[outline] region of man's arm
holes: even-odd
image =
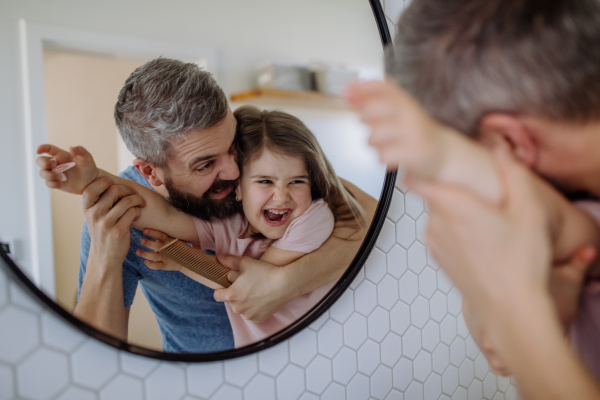
[[[84,277],[80,292],[79,300],[73,315],[94,327],[123,340],[127,340],[129,307],[124,307],[122,265],[129,249],[130,237],[130,225],[140,213],[139,206],[143,206],[143,199],[128,187],[117,185],[113,186],[109,179],[104,178],[95,181],[85,189],[83,196],[83,205],[91,240],[91,244]],[[128,201],[119,201],[126,197]]]
[[[365,211],[366,225],[358,230],[353,228],[343,227],[336,228],[328,240],[318,249],[283,267],[278,267],[272,264],[250,258],[225,255],[218,255],[219,261],[226,266],[240,271],[240,275],[230,288],[215,290],[215,300],[229,302],[234,312],[241,314],[247,319],[259,322],[274,314],[287,302],[339,279],[347,269],[362,243],[376,210],[377,201],[354,185],[342,179],[343,184],[354,196]]]

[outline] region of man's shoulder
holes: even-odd
[[[146,179],[142,176],[134,166],[130,166],[118,174],[118,176],[135,182],[153,190],[153,189]]]

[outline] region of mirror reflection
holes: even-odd
[[[218,63],[211,54],[194,60],[159,59],[69,50],[53,45],[44,48],[44,79],[48,142],[57,148],[42,148],[46,182],[62,188],[51,191],[56,301],[82,320],[131,343],[169,352],[208,352],[242,347],[270,336],[301,317],[333,287],[358,250],[382,188],[386,171],[366,144],[367,131],[340,96],[345,83],[357,78],[378,78],[382,75],[381,47],[368,1],[347,5],[354,18],[316,21],[307,17],[328,13],[328,6],[313,2],[313,10],[274,40],[272,23],[246,21],[218,26],[226,36],[262,38],[251,52],[245,40],[216,49]],[[178,238],[181,252],[193,252],[191,261],[158,249]],[[209,277],[214,261],[238,271],[226,273],[224,281]],[[220,4],[203,7],[204,14],[223,16]],[[65,172],[56,172],[57,165],[77,164]],[[215,254],[227,254],[240,257],[213,258]],[[300,42],[296,30],[305,32]]]

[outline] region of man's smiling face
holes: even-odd
[[[185,139],[177,141],[171,144],[170,155],[167,168],[159,169],[160,178],[168,192],[171,203],[177,208],[184,212],[204,220],[215,220],[227,218],[241,211],[241,206],[235,199],[235,181],[239,176],[234,141],[235,135],[236,121],[230,109],[225,118],[218,124],[208,128],[191,132],[185,135]]]

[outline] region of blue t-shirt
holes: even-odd
[[[223,303],[216,302],[213,297],[213,290],[195,281],[178,271],[157,271],[147,268],[144,264],[144,259],[135,254],[137,249],[149,250],[139,243],[142,238],[152,239],[144,235],[138,230],[131,227],[131,241],[129,250],[123,266],[124,307],[131,306],[139,282],[144,293],[156,317],[163,339],[163,349],[167,352],[199,353],[230,349],[234,347],[233,336],[230,323]],[[79,291],[84,278],[91,241],[87,226],[84,222],[81,237],[79,281]],[[134,167],[130,166],[118,176],[137,182],[152,189],[148,182]]]

